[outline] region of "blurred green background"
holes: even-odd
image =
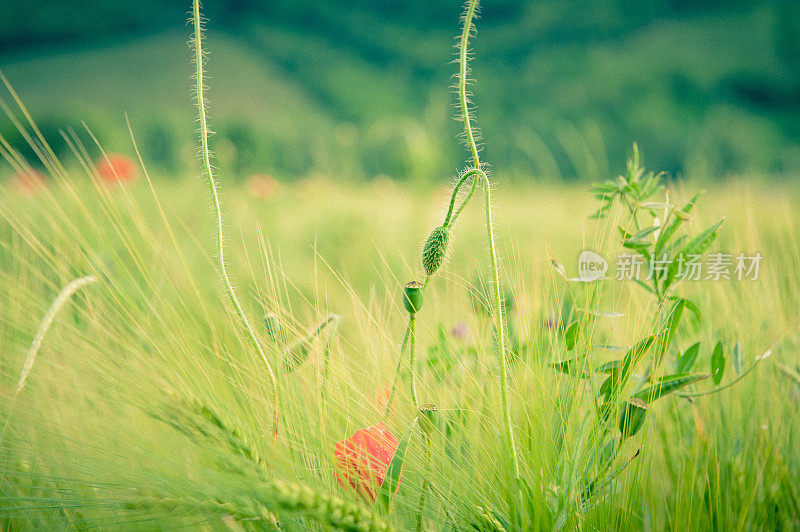
[[[475,100],[479,125],[488,141],[484,155],[506,179],[605,179],[623,167],[632,142],[637,140],[649,167],[696,178],[721,178],[730,174],[785,177],[800,176],[800,2],[758,1],[618,0],[485,1],[474,47]],[[338,180],[369,180],[381,176],[423,182],[446,181],[461,166],[465,154],[453,140],[459,130],[452,108],[453,47],[461,5],[459,0],[371,1],[206,0],[203,7],[209,20],[209,92],[214,146],[224,178],[243,179],[262,172],[284,181],[319,174]],[[68,152],[57,131],[86,122],[109,150],[132,153],[123,114],[127,112],[146,161],[156,176],[180,176],[195,168],[195,125],[191,97],[188,1],[143,0],[37,1],[4,2],[0,10],[0,67],[23,98],[60,156]],[[24,144],[8,117],[0,117],[0,133],[25,152]]]

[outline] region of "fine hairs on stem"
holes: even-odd
[[[501,384],[501,398],[506,437],[512,459],[515,478],[520,478],[520,468],[513,431],[508,398],[509,391],[508,378],[508,370],[505,335],[505,325],[502,313],[502,289],[500,283],[499,268],[492,221],[491,189],[488,177],[482,169],[476,138],[471,121],[467,88],[468,60],[468,48],[469,38],[474,28],[473,22],[478,6],[478,0],[469,0],[466,9],[459,48],[458,96],[464,128],[464,136],[471,155],[474,168],[464,173],[454,192],[446,223],[452,223],[450,216],[459,186],[469,177],[474,175],[472,188],[461,207],[456,211],[457,215],[472,195],[477,179],[481,180],[484,190],[486,227],[491,265],[493,290],[493,310],[500,366]]]
[[[521,476],[508,399],[509,391],[505,323],[502,312],[502,290],[500,282],[499,267],[493,227],[490,182],[481,162],[470,110],[469,95],[467,88],[469,36],[475,31],[473,22],[478,8],[478,0],[469,0],[464,13],[462,30],[458,47],[458,58],[459,68],[456,89],[461,117],[464,127],[463,135],[471,157],[471,166],[462,173],[452,193],[448,210],[442,225],[434,228],[425,243],[422,254],[422,261],[426,276],[421,288],[426,289],[430,279],[440,268],[447,254],[450,241],[449,233],[460,214],[472,197],[479,180],[484,190],[485,217],[492,276],[492,289],[494,328],[497,335],[497,347],[500,367],[501,404],[506,438],[512,462],[515,480]],[[403,353],[409,340],[414,343],[414,316],[411,314],[400,350],[400,357],[384,415],[389,413],[395,390]],[[471,187],[457,208],[456,203],[461,187],[471,180]],[[419,408],[414,385],[412,352],[411,358],[412,370],[412,391],[415,407]]]
[[[228,296],[235,310],[258,354],[264,363],[273,389],[274,404],[273,423],[273,437],[277,438],[279,414],[279,402],[277,380],[274,371],[253,329],[241,306],[227,272],[224,256],[223,225],[220,201],[211,164],[211,156],[208,141],[208,129],[204,95],[204,61],[202,45],[202,23],[200,13],[199,0],[193,0],[193,21],[194,31],[193,40],[195,56],[196,78],[196,98],[200,125],[199,129],[202,161],[211,194],[213,206],[216,218],[218,266]]]

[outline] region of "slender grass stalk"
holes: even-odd
[[[473,23],[479,0],[470,0],[466,9],[459,48],[459,66],[458,95],[466,141],[472,157],[474,169],[465,173],[465,177],[472,174],[481,179],[484,190],[486,229],[489,245],[489,252],[492,272],[495,328],[497,336],[497,346],[501,367],[501,399],[507,442],[511,455],[515,478],[520,478],[520,468],[513,431],[508,398],[508,373],[505,334],[505,324],[502,314],[502,289],[500,283],[499,269],[492,220],[491,189],[487,174],[481,169],[481,162],[470,115],[467,89],[468,55],[469,37],[473,29]]]
[[[208,143],[208,129],[204,95],[204,61],[202,45],[202,26],[200,13],[199,0],[193,0],[193,14],[196,79],[196,98],[200,123],[199,129],[202,160],[212,198],[216,221],[218,252],[218,264],[220,272],[228,297],[254,346],[265,365],[273,390],[274,402],[273,425],[273,437],[277,438],[280,407],[277,379],[270,363],[251,325],[242,308],[228,274],[224,257],[224,238],[221,206],[218,192],[212,169],[210,149]]]

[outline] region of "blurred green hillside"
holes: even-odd
[[[486,1],[474,50],[478,123],[487,139],[486,157],[505,177],[601,179],[621,166],[633,140],[639,143],[651,167],[705,179],[731,174],[800,176],[800,2],[699,1]],[[464,155],[452,141],[458,130],[451,108],[452,59],[460,2],[454,0],[398,2],[228,0],[204,3],[210,23],[209,58],[211,113],[218,162],[227,175],[242,177],[261,172],[288,179],[319,173],[342,179],[367,179],[382,175],[405,179],[445,180],[459,167]],[[67,144],[58,142],[58,130],[86,122],[109,149],[131,152],[122,114],[127,111],[146,159],[160,175],[185,173],[194,155],[194,122],[189,90],[191,69],[185,24],[188,2],[130,1],[12,2],[0,8],[0,66],[63,155]],[[23,144],[8,118],[1,118],[0,132],[18,146]]]

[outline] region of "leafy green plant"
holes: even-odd
[[[629,348],[624,357],[592,367],[589,354],[582,354],[551,365],[561,372],[594,383],[596,374],[602,378],[596,392],[597,421],[606,450],[600,453],[599,470],[595,478],[587,483],[583,498],[588,498],[617,474],[608,472],[621,447],[619,443],[634,436],[644,427],[647,414],[657,400],[710,378],[717,387],[721,384],[726,362],[722,340],[717,343],[711,356],[711,373],[692,372],[701,349],[700,341],[693,343],[676,360],[673,373],[665,372],[663,366],[666,355],[681,337],[681,323],[688,311],[698,323],[702,316],[698,305],[678,292],[681,281],[687,276],[684,267],[689,260],[698,261],[715,240],[723,219],[691,236],[687,228],[700,193],[696,194],[681,207],[671,204],[669,192],[663,184],[664,175],[645,171],[640,164],[638,148],[635,144],[633,158],[628,161],[626,174],[594,186],[592,190],[601,204],[592,217],[599,220],[607,218],[617,205],[624,213],[623,224],[619,226],[620,243],[624,249],[641,259],[641,263],[650,274],[647,283],[634,275],[630,278],[653,299],[652,332]],[[589,320],[578,318],[561,331],[566,352],[573,352],[578,347],[582,329],[591,330]],[[619,410],[618,443],[612,433],[612,413]],[[557,271],[568,280],[561,265],[554,262]],[[584,345],[577,351],[593,349]],[[712,391],[684,395],[699,395],[716,391]]]

